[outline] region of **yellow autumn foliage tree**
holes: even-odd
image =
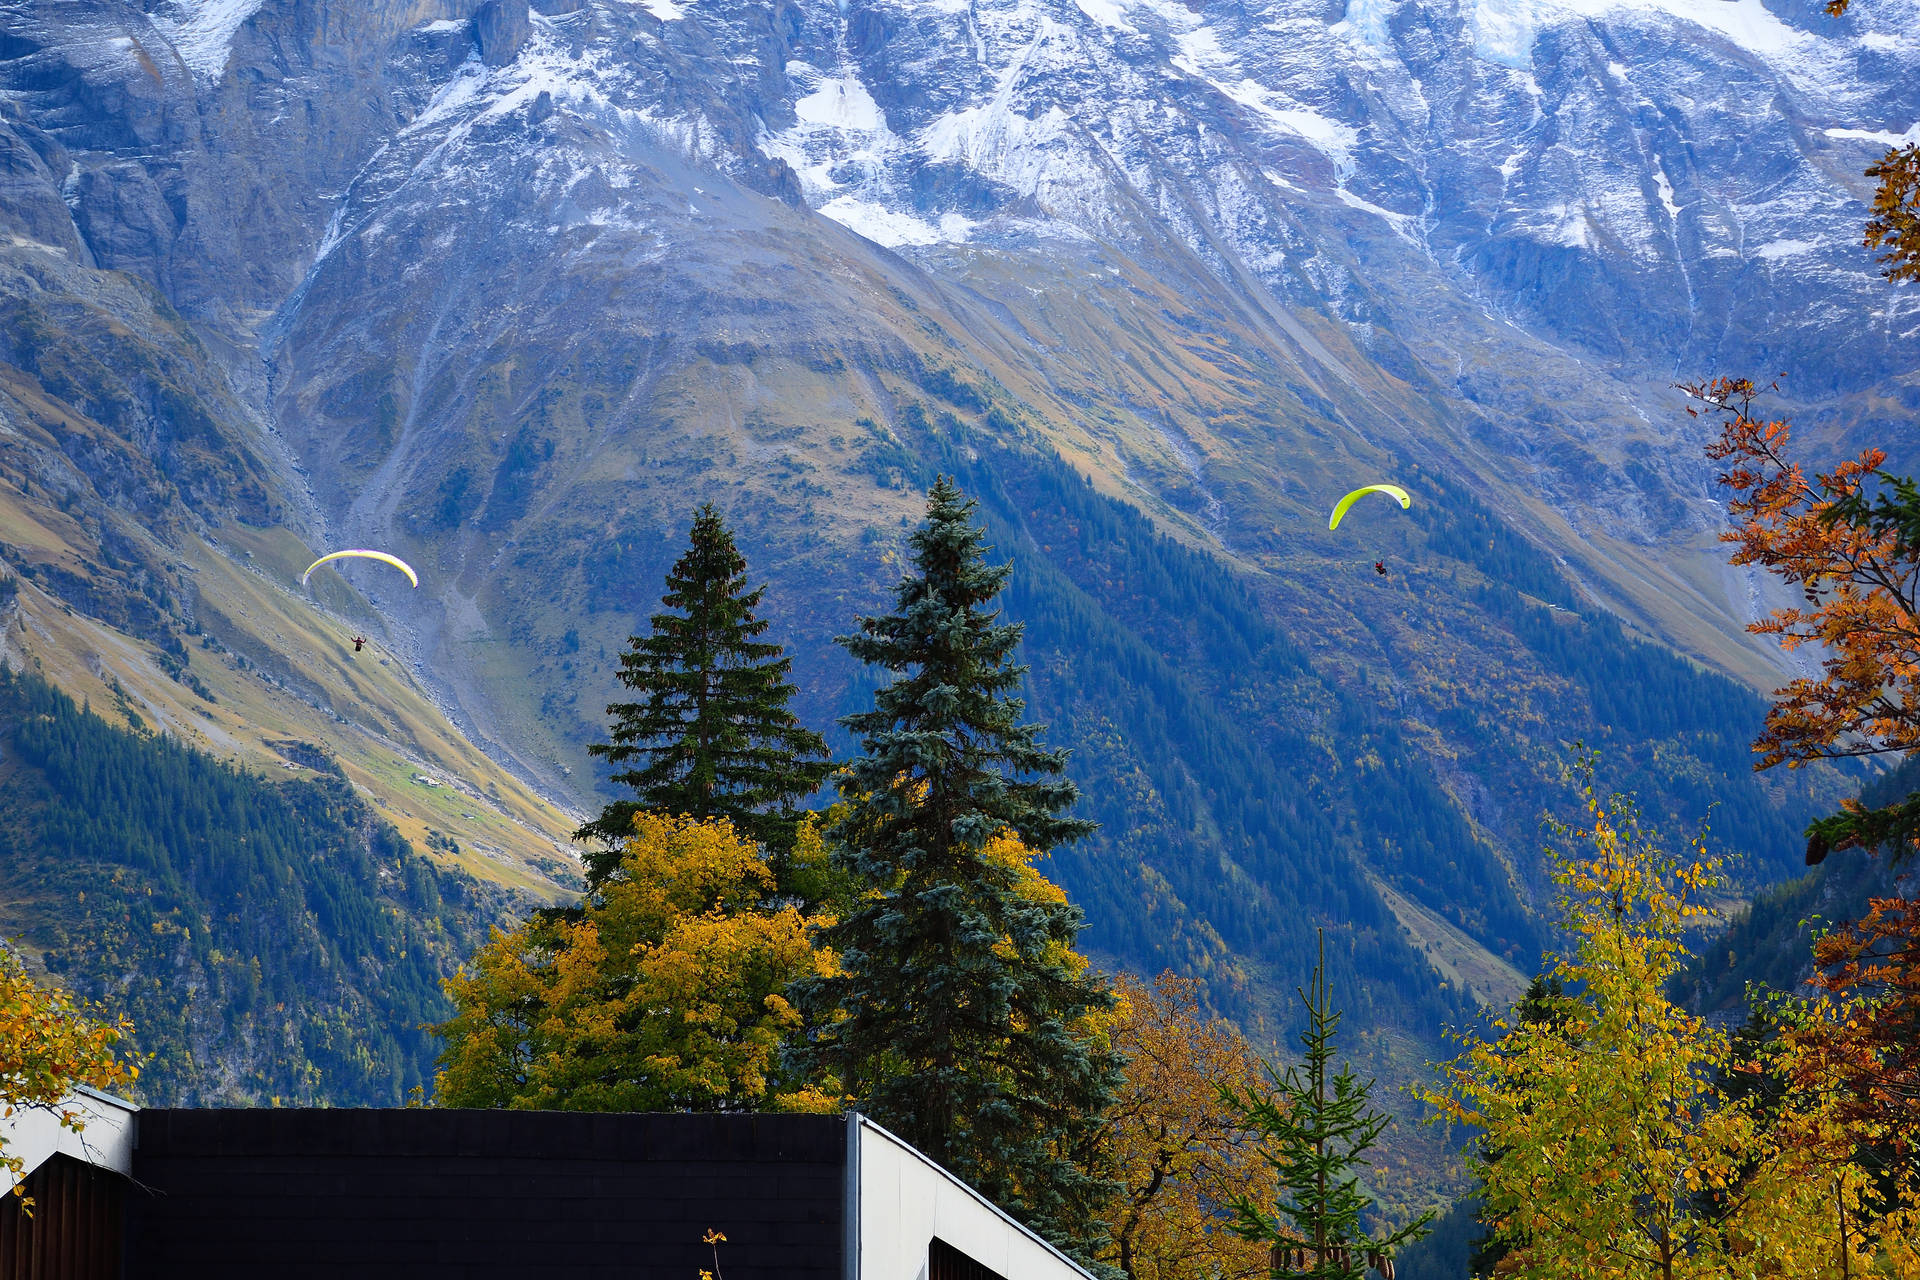
[[[1104,1257],[1132,1280],[1262,1280],[1269,1275],[1268,1248],[1232,1232],[1224,1208],[1242,1198],[1269,1202],[1277,1192],[1277,1179],[1235,1110],[1221,1096],[1221,1085],[1248,1092],[1261,1086],[1258,1057],[1231,1022],[1202,1012],[1198,982],[1167,972],[1151,987],[1127,974],[1115,979],[1119,1003],[1111,1034],[1114,1048],[1127,1057],[1122,1087],[1103,1120],[1102,1141],[1106,1169],[1120,1186],[1107,1214],[1111,1245]]]
[[[89,1018],[66,991],[38,984],[13,952],[0,945],[0,1118],[11,1117],[22,1110],[37,1109],[54,1114],[62,1124],[77,1131],[82,1127],[78,1115],[62,1105],[77,1084],[110,1091],[131,1084],[138,1074],[137,1065],[123,1059],[116,1050],[132,1029],[125,1020],[99,1022]],[[5,1150],[4,1133],[0,1133],[0,1164],[14,1181],[24,1172],[21,1158]],[[14,1182],[13,1194],[24,1195],[24,1183]]]
[[[1735,1085],[1758,1075],[1783,1072],[1782,1064],[1742,1058],[1730,1036],[1669,1001],[1666,984],[1688,958],[1683,936],[1718,883],[1718,865],[1697,839],[1682,856],[1663,851],[1627,800],[1596,795],[1589,766],[1583,770],[1588,817],[1580,829],[1557,828],[1574,846],[1558,858],[1563,924],[1575,949],[1553,972],[1566,990],[1544,1012],[1496,1024],[1498,1038],[1471,1038],[1426,1099],[1443,1115],[1481,1130],[1482,1220],[1508,1252],[1496,1274],[1527,1280],[1577,1276],[1592,1280],[1678,1280],[1892,1276],[1886,1242],[1861,1229],[1871,1192],[1868,1175],[1851,1161],[1819,1097]]]
[[[783,993],[795,978],[823,972],[832,960],[811,945],[812,920],[792,903],[776,900],[774,880],[761,849],[727,823],[638,813],[618,866],[574,912],[542,916],[492,939],[446,986],[456,1015],[435,1029],[444,1041],[435,1101],[447,1106],[624,1111],[831,1108],[836,1100],[783,1075],[780,1049],[801,1021]]]

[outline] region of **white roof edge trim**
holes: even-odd
[[[956,1188],[972,1198],[1004,1222],[1051,1254],[1076,1274],[1093,1280],[1091,1274],[1049,1242],[1015,1219],[991,1200],[897,1135],[858,1111],[849,1111],[848,1116],[860,1129],[869,1130],[909,1153],[934,1170]]]
[[[842,1245],[842,1280],[860,1280],[861,1246],[861,1211],[860,1200],[861,1178],[861,1127],[868,1122],[857,1110],[846,1113],[846,1146],[843,1176]]]
[[[75,1092],[132,1113],[136,1113],[142,1110],[140,1105],[122,1097],[92,1087],[85,1084],[78,1084],[74,1086]]]

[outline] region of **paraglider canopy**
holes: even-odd
[[[416,589],[420,583],[412,567],[397,557],[381,551],[364,549],[347,549],[324,555],[307,568],[301,579],[301,585],[305,586],[314,571],[328,562],[344,558],[364,558],[376,560],[390,565],[401,571]]]
[[[1329,520],[1329,530],[1336,530],[1347,511],[1359,498],[1371,493],[1383,493],[1398,500],[1403,509],[1410,509],[1411,501],[1409,494],[1398,486],[1390,484],[1375,484],[1359,488],[1343,496],[1334,507]]]

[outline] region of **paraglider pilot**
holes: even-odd
[[[364,636],[355,635],[352,639],[355,653],[361,652],[366,641]]]
[[[1381,493],[1397,501],[1403,509],[1411,509],[1411,496],[1399,486],[1388,484],[1374,484],[1356,489],[1342,497],[1332,510],[1328,526],[1330,532],[1338,530],[1345,513],[1362,497],[1371,493]],[[1388,571],[1383,558],[1374,561],[1373,568],[1378,576],[1387,576]]]

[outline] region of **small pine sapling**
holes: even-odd
[[[1363,1230],[1362,1218],[1372,1201],[1359,1184],[1359,1171],[1392,1118],[1369,1105],[1373,1081],[1361,1081],[1346,1062],[1334,1069],[1334,1040],[1342,1015],[1330,1004],[1322,930],[1317,961],[1308,988],[1296,990],[1309,1019],[1301,1035],[1304,1061],[1283,1071],[1265,1063],[1268,1088],[1220,1086],[1221,1098],[1237,1111],[1243,1125],[1260,1136],[1260,1153],[1277,1175],[1281,1194],[1271,1208],[1244,1197],[1232,1203],[1234,1232],[1271,1245],[1273,1272],[1312,1280],[1361,1280],[1371,1268],[1392,1280],[1394,1251],[1422,1235],[1434,1215],[1430,1211],[1379,1239]]]

